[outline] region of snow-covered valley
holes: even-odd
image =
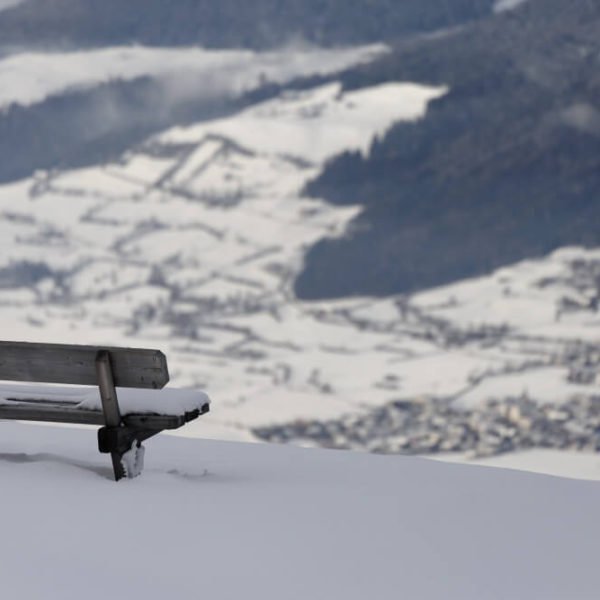
[[[336,207],[302,195],[303,188],[335,154],[351,149],[367,153],[374,137],[382,134],[396,121],[422,118],[429,102],[447,90],[397,82],[345,93],[336,82],[310,89],[289,91],[225,118],[169,129],[125,153],[118,160],[79,170],[37,172],[34,177],[0,187],[0,297],[5,339],[160,347],[168,355],[173,385],[206,389],[214,401],[212,414],[185,429],[186,435],[239,440],[273,439],[392,452],[474,451],[482,455],[528,447],[532,436],[515,445],[511,440],[527,426],[528,403],[583,406],[584,420],[597,415],[600,316],[598,310],[600,251],[568,247],[542,259],[523,262],[484,277],[409,296],[307,302],[296,300],[291,289],[307,248],[324,237],[342,235],[358,207]],[[461,429],[454,429],[454,442],[444,445],[451,432],[438,424],[452,411],[459,411],[458,422],[474,418],[489,422],[489,402],[501,403],[491,426],[475,432],[490,441],[478,447],[463,443]],[[597,447],[594,429],[557,437],[550,447],[593,450]],[[403,424],[406,407],[432,407],[410,438]],[[517,433],[506,433],[506,411],[513,405],[510,424]],[[365,60],[358,50],[336,61]],[[384,427],[364,425],[384,419]],[[551,417],[533,415],[547,424]]]
[[[421,2],[315,0],[239,1],[0,0],[0,310],[3,340],[93,345],[89,348],[41,348],[4,342],[0,368],[11,381],[0,381],[0,462],[5,520],[0,552],[1,591],[10,600],[190,599],[362,600],[391,598],[485,600],[590,600],[598,598],[597,563],[600,466],[600,268],[597,105],[600,10],[589,0],[530,2],[519,0],[436,0]],[[165,352],[108,350],[107,345],[157,349]]]

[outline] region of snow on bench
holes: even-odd
[[[210,400],[206,393],[198,390],[179,389],[145,390],[130,388],[117,388],[119,406],[122,416],[138,414],[182,417],[196,411],[202,411],[204,407],[210,404]],[[102,403],[98,388],[73,387],[53,385],[29,385],[0,383],[0,405],[8,406],[21,405],[29,405],[33,403],[43,403],[61,405],[84,411],[102,411]]]

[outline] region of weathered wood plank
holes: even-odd
[[[105,350],[109,352],[115,386],[120,387],[151,388],[163,388],[169,380],[166,356],[158,350],[132,348],[104,347],[0,341],[0,380],[74,384],[81,385],[97,385],[96,360],[99,351]]]
[[[102,412],[96,411],[83,410],[63,405],[51,405],[41,404],[28,406],[26,405],[17,404],[13,405],[0,405],[0,419],[64,423],[104,426],[104,417]]]

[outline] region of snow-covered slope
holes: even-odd
[[[123,342],[159,346],[166,349],[176,384],[206,387],[221,402],[220,421],[227,423],[244,408],[243,424],[347,410],[365,385],[353,381],[354,392],[324,404],[314,370],[324,359],[341,373],[348,361],[335,349],[353,337],[353,326],[340,328],[315,314],[312,306],[295,303],[288,285],[302,261],[304,249],[324,235],[340,233],[355,209],[337,210],[321,202],[301,197],[300,191],[328,157],[349,147],[365,151],[374,135],[383,132],[395,119],[416,119],[424,113],[426,102],[444,91],[397,83],[343,95],[336,83],[305,92],[296,93],[252,107],[231,118],[167,132],[113,164],[73,172],[40,174],[34,179],[0,188],[4,289],[0,294],[7,325],[6,336],[13,338]],[[366,332],[358,343],[366,349],[378,338]],[[372,369],[364,374],[366,385],[379,375]],[[327,339],[333,349],[320,347]]]
[[[600,493],[598,484],[500,470],[442,464],[422,459],[365,455],[355,453],[200,441],[160,436],[148,443],[147,467],[142,477],[114,484],[105,457],[95,453],[94,432],[0,422],[0,476],[3,482],[3,542],[0,546],[0,569],[4,596],[13,599],[101,600],[107,597],[159,599],[208,597],[214,600],[237,598],[291,599],[440,598],[471,600],[597,598],[596,554],[600,529],[597,517]]]
[[[167,353],[174,385],[205,388],[215,402],[212,414],[186,429],[187,434],[253,440],[259,427],[267,438],[354,446],[347,438],[323,437],[319,422],[333,420],[344,429],[348,415],[353,429],[363,428],[365,419],[377,424],[377,410],[388,410],[395,424],[399,400],[434,407],[426,429],[414,448],[425,451],[439,450],[439,432],[430,436],[446,413],[436,407],[474,410],[490,401],[579,403],[585,422],[557,440],[561,447],[594,448],[594,432],[580,434],[600,392],[598,340],[599,333],[598,298],[599,251],[568,247],[540,260],[527,261],[484,277],[419,294],[385,299],[355,298],[329,302],[300,302],[293,296],[291,283],[301,267],[306,248],[323,237],[341,235],[358,207],[338,208],[301,195],[306,182],[320,172],[326,159],[349,148],[367,152],[373,136],[382,134],[395,120],[421,118],[429,101],[446,90],[398,82],[346,93],[335,83],[304,91],[288,92],[227,118],[169,130],[123,155],[119,161],[76,171],[39,173],[32,179],[0,187],[0,300],[5,338],[59,342],[127,344],[162,348]],[[491,432],[494,448],[506,448],[503,406],[495,412],[501,427]],[[520,404],[514,417],[523,431],[529,426]],[[355,447],[378,450],[379,439],[365,439]],[[286,429],[265,433],[269,425]],[[301,423],[288,435],[287,425]],[[392,448],[405,447],[397,439]]]

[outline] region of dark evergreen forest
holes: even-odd
[[[600,5],[596,0],[530,0],[515,10],[493,15],[493,0],[255,0],[177,0],[29,0],[0,13],[0,47],[75,48],[136,43],[162,45],[200,44],[209,47],[270,48],[299,40],[326,46],[385,41],[394,49],[383,59],[340,75],[346,90],[392,81],[409,81],[448,86],[450,92],[432,103],[425,118],[415,123],[399,123],[381,139],[375,140],[368,158],[348,152],[330,163],[323,174],[308,186],[305,192],[337,204],[357,204],[364,207],[344,238],[321,241],[308,252],[305,268],[296,282],[296,293],[302,298],[324,298],[360,294],[382,295],[409,292],[484,273],[520,259],[539,256],[565,244],[600,244]],[[87,165],[112,157],[161,128],[213,116],[282,91],[275,85],[267,86],[247,98],[198,103],[193,101],[165,108],[165,91],[157,81],[145,78],[130,82],[111,82],[90,90],[69,92],[29,107],[12,106],[0,114],[0,182],[26,176],[36,169]],[[116,123],[93,118],[107,97],[115,108]],[[297,89],[320,83],[323,77],[292,83]]]
[[[386,41],[415,33],[433,31],[458,25],[490,14],[495,0],[211,0],[28,0],[0,14],[0,44],[14,44],[60,46],[81,46],[137,43],[164,46],[197,44],[208,47],[229,47],[269,48],[297,40],[302,40],[324,46]]]
[[[565,244],[599,245],[600,233],[600,3],[583,0],[529,2],[519,10],[480,23],[438,39],[400,45],[394,54],[376,64],[345,74],[347,89],[387,81],[405,80],[449,85],[449,94],[431,103],[427,117],[416,123],[399,123],[382,139],[374,142],[368,159],[350,152],[333,161],[322,175],[308,186],[307,193],[340,204],[358,204],[365,207],[345,238],[321,241],[309,253],[305,269],[295,285],[299,296],[309,298],[407,292],[489,272],[496,267],[528,257],[539,256]]]

